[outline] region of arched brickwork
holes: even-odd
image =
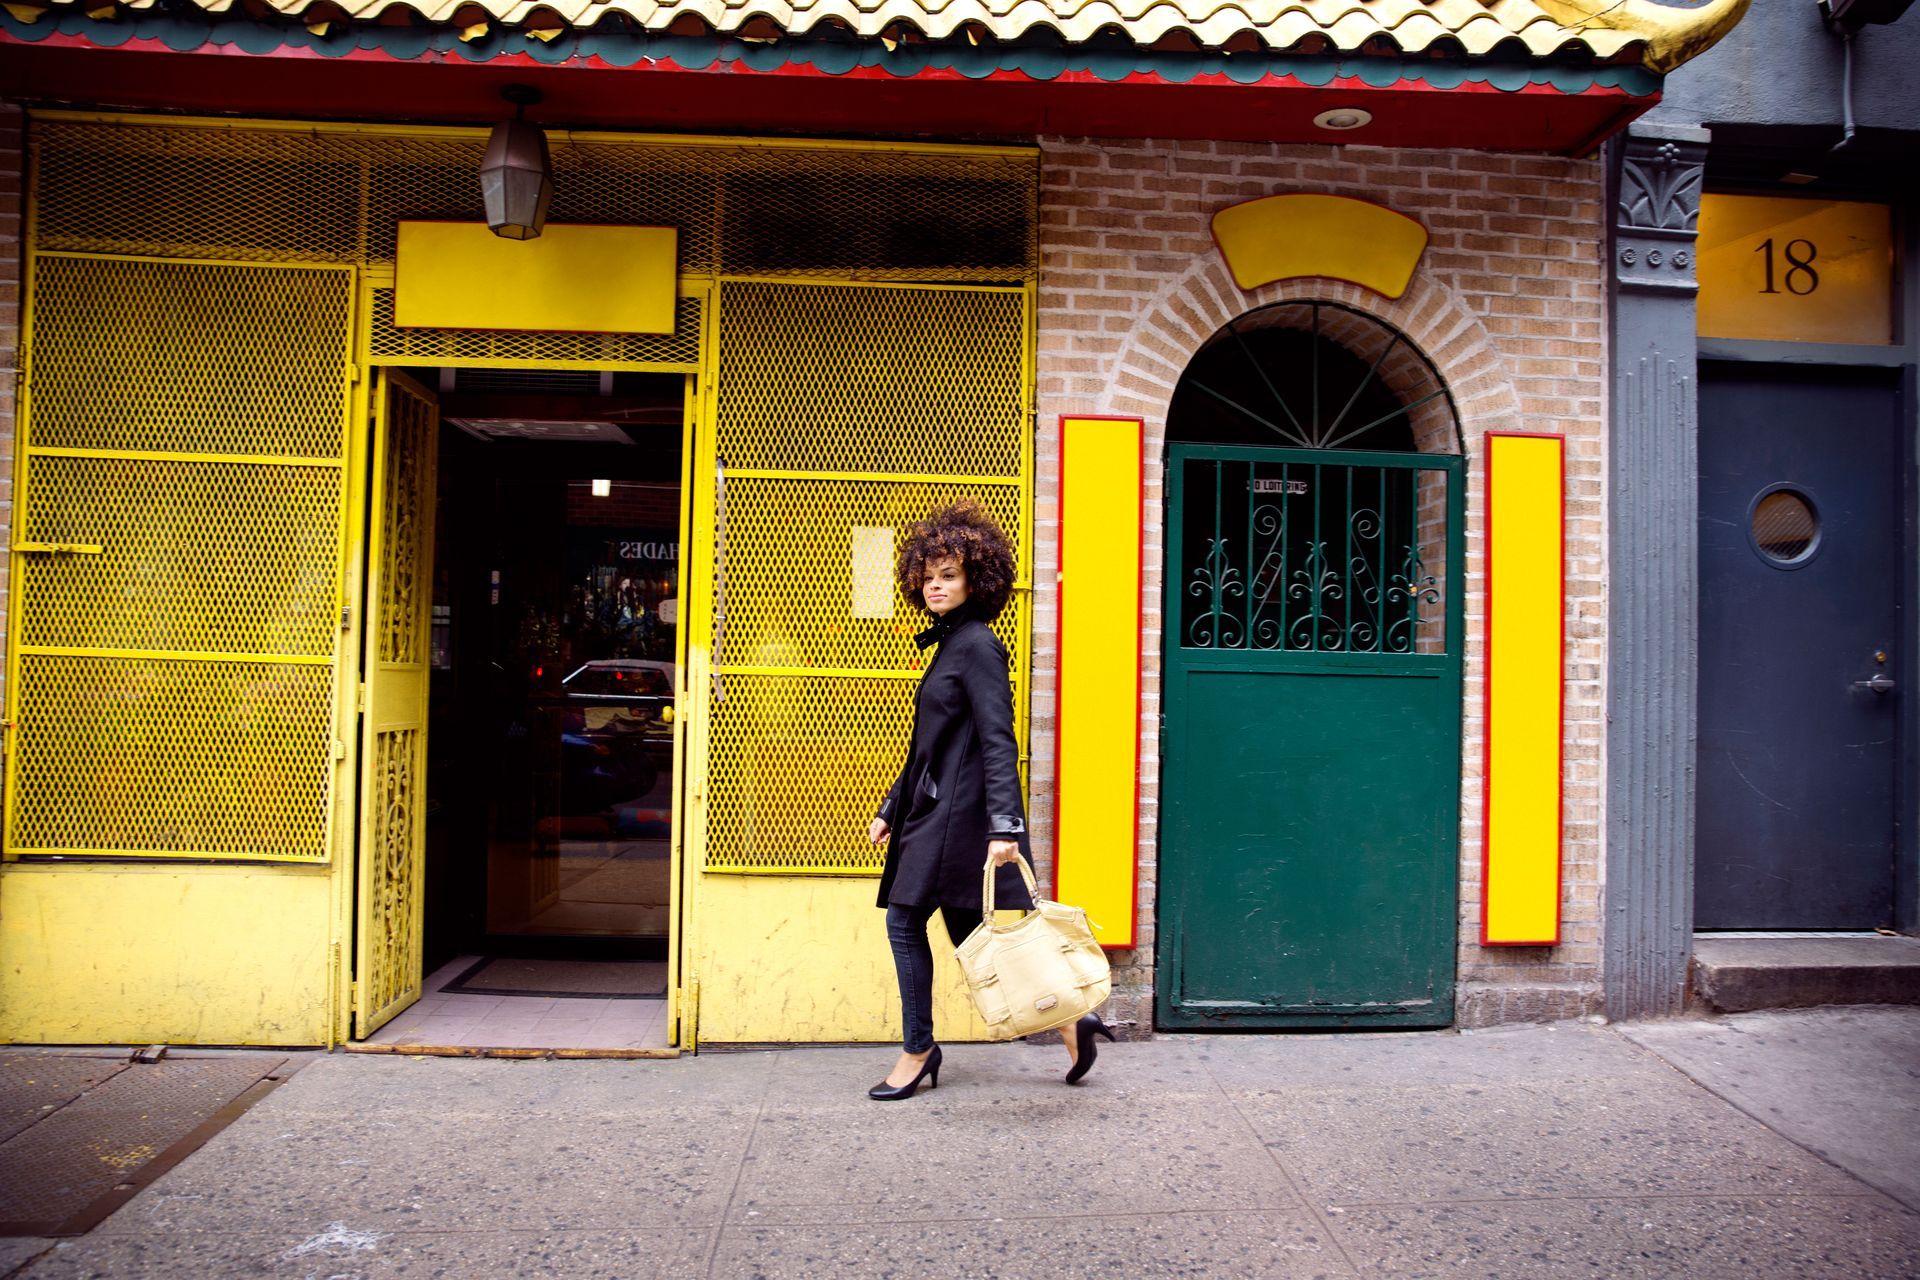
[[[1150,450],[1157,456],[1173,391],[1192,356],[1232,320],[1276,303],[1318,300],[1338,303],[1374,317],[1404,334],[1445,380],[1454,399],[1466,452],[1475,457],[1479,439],[1489,430],[1514,429],[1520,412],[1510,376],[1483,325],[1453,292],[1424,273],[1417,274],[1402,298],[1388,299],[1353,284],[1320,278],[1282,281],[1248,293],[1237,288],[1218,258],[1200,260],[1157,298],[1113,360],[1108,379],[1109,390],[1101,412],[1146,419]],[[1417,358],[1410,352],[1389,361],[1380,374],[1398,392],[1412,386]],[[1452,451],[1442,434],[1418,422],[1416,436],[1423,451]]]

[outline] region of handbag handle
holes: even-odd
[[[995,909],[995,866],[990,856],[984,866],[982,899],[983,905],[983,920],[990,923]],[[1028,888],[1030,897],[1037,906],[1040,896],[1034,874],[1025,857],[1016,855],[1015,861]]]

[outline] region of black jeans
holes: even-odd
[[[934,1046],[932,1007],[933,960],[927,929],[935,911],[942,913],[951,943],[957,947],[982,921],[981,911],[962,908],[939,908],[929,905],[888,905],[886,923],[900,990],[903,1015],[903,1047],[907,1053],[924,1054]]]

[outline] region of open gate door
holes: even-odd
[[[366,1037],[419,998],[423,980],[423,897],[425,782],[429,680],[428,635],[439,412],[436,397],[402,374],[382,369],[373,393],[375,415],[370,500],[365,642],[360,693],[361,766],[357,882],[354,1032]]]

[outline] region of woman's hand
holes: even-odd
[[[1019,856],[1018,842],[1011,840],[993,840],[988,842],[988,857],[992,865],[997,867],[1013,863]]]
[[[890,824],[882,818],[876,817],[870,823],[868,838],[871,844],[879,846],[885,843],[891,832]]]

